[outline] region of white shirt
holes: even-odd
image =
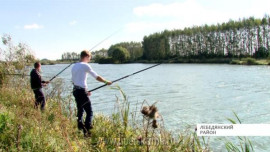
[[[94,77],[95,79],[99,76],[98,75],[91,67],[88,63],[82,62],[78,62],[80,63],[77,63],[73,66],[71,71],[72,73],[72,80],[73,84],[80,87],[88,89],[87,88],[87,81],[88,73]]]

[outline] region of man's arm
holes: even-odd
[[[45,81],[40,77],[41,79],[41,83],[43,84],[47,84],[51,82],[49,81]]]
[[[108,81],[103,78],[104,77],[98,76],[96,78],[97,81],[105,83],[106,85],[110,85],[113,83],[110,81]],[[91,94],[91,92],[87,92],[87,95],[90,96]]]
[[[104,79],[104,78],[100,76],[92,69],[90,65],[87,65],[87,69],[88,67],[87,72],[91,74],[89,75],[91,75],[95,78],[96,78],[97,81],[102,82],[108,85],[111,85],[113,83],[110,81],[108,81]]]
[[[102,82],[108,85],[111,85],[113,83],[110,81],[105,80],[103,77],[100,76],[97,76],[96,80],[100,82]]]

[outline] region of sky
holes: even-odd
[[[132,41],[141,42],[143,37],[156,32],[160,32],[165,30],[180,29],[187,27],[198,26],[206,24],[215,24],[229,21],[230,19],[237,20],[241,18],[253,16],[257,18],[261,18],[266,15],[270,15],[270,0],[0,0],[0,36],[7,34],[11,36],[14,43],[22,42],[30,46],[33,54],[39,59],[60,59],[63,52],[75,52],[79,53],[85,49],[93,51],[103,48],[107,49],[113,44]]]

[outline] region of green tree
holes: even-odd
[[[130,56],[130,60],[133,61],[134,61],[141,57],[143,54],[142,44],[140,42],[136,42],[130,41],[132,42],[123,42],[112,45],[110,47],[108,50],[108,56],[111,57],[112,57],[112,53],[115,49],[115,48],[119,47],[123,47],[124,48],[129,52]]]
[[[104,57],[98,54],[94,56],[94,61],[95,63],[99,63],[100,59]]]
[[[164,33],[157,33],[147,36],[145,36],[142,43],[143,43],[143,47],[144,51],[143,54],[143,58],[149,60],[156,60],[165,59],[169,58],[172,54],[170,51],[170,49],[169,38],[168,38],[170,33],[166,31],[162,32]]]
[[[25,66],[29,65],[29,63],[33,62],[35,58],[31,51],[30,46],[29,48],[26,44],[22,43],[15,44],[12,40],[11,36],[5,34],[1,37],[2,41],[2,44],[0,50],[0,85],[4,82],[7,77],[6,78],[6,74],[23,73],[28,72]]]
[[[120,62],[118,63],[123,63],[127,61],[128,61],[128,60],[130,57],[130,55],[128,51],[126,51],[128,50],[122,47],[115,47],[115,48],[112,53],[112,57],[114,60]]]

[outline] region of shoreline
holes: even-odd
[[[238,58],[214,58],[206,59],[188,58],[180,58],[178,59],[159,60],[142,60],[132,61],[124,63],[123,64],[143,63],[148,64],[164,63],[169,64],[176,64],[180,63],[191,64],[223,64],[242,65],[270,65],[270,60],[268,59],[263,59],[245,58],[240,59]],[[44,65],[67,64],[70,64],[74,62],[75,61],[69,62],[71,61],[54,61],[48,60],[50,61],[42,62],[41,60],[41,64]],[[90,63],[107,64],[120,64],[118,63],[104,63],[92,62]]]

